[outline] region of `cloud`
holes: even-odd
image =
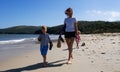
[[[107,11],[93,10],[89,10],[85,12],[87,13],[86,14],[90,16],[92,17],[90,18],[95,18],[99,20],[111,21],[115,21],[120,20],[120,12],[116,11]]]

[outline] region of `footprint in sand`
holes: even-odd
[[[112,44],[115,44],[115,42],[112,42]]]
[[[28,56],[24,56],[27,58],[28,58]]]
[[[113,40],[115,39],[111,39],[109,40]]]
[[[94,61],[91,61],[92,64]]]
[[[116,61],[120,61],[120,59],[116,59]]]
[[[116,72],[120,72],[120,71],[113,71]]]
[[[104,52],[100,53],[103,54],[107,54]]]
[[[84,48],[87,49],[88,49],[88,47]]]
[[[84,49],[81,50],[84,52]]]

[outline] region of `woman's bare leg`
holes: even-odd
[[[68,46],[68,50],[69,52],[70,43],[70,39],[68,38],[66,38],[67,48]],[[68,59],[69,61],[70,58],[70,53]]]
[[[73,58],[73,53],[72,55],[73,49],[74,38],[71,38],[70,43],[70,58],[74,59]]]
[[[68,59],[68,63],[71,63],[71,59],[73,59],[73,54],[72,56],[73,47],[72,49],[73,46],[74,38],[66,38],[66,42],[68,47],[69,55]]]

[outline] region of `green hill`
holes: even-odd
[[[79,21],[78,24],[79,31],[80,29],[82,33],[112,33],[117,32],[115,33],[120,32],[120,22],[112,22],[98,21]]]
[[[6,28],[4,29],[0,29],[0,34],[35,34],[33,33],[41,28],[37,26],[16,26],[14,27]]]
[[[81,32],[86,34],[95,33],[116,33],[120,32],[120,22],[112,22],[98,21],[78,21],[78,28]],[[14,27],[7,28],[3,29],[0,29],[0,34],[37,34],[41,33],[41,27],[39,26],[16,26]],[[58,34],[63,26],[63,24],[60,25],[51,27],[48,27],[48,33],[53,34]]]

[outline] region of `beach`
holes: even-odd
[[[76,48],[76,42],[74,42],[73,50],[73,54],[74,58],[73,59],[72,64],[67,64],[68,54],[67,46],[66,43],[62,43],[62,44],[61,48],[57,48],[57,40],[56,42],[54,41],[52,50],[49,50],[48,52],[47,59],[48,65],[45,67],[42,66],[42,57],[40,53],[39,46],[39,44],[34,41],[27,41],[23,43],[22,42],[20,43],[10,44],[3,46],[1,44],[1,47],[6,47],[1,51],[0,52],[0,58],[1,56],[0,63],[0,72],[120,72],[120,33],[105,33],[101,34],[83,34],[81,35],[81,39],[79,47],[79,49]],[[13,49],[9,50],[7,50],[7,51],[4,49],[9,47]],[[86,44],[83,46],[81,46],[83,42],[84,43]],[[17,50],[16,48],[17,46]]]

